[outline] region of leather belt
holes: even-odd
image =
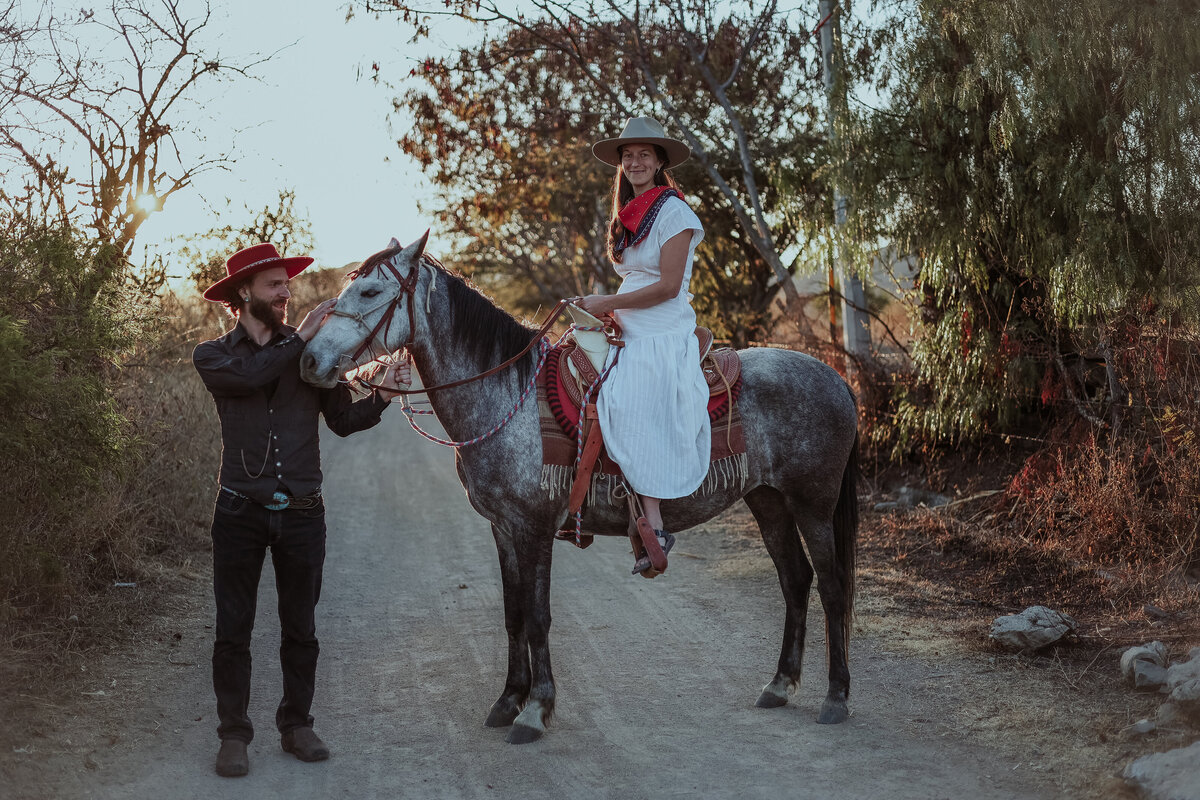
[[[275,511],[282,510],[304,510],[317,507],[322,501],[322,494],[318,491],[304,497],[293,497],[280,492],[275,492],[272,498],[272,504],[261,504],[264,508]],[[253,498],[222,485],[221,490],[235,496],[256,502]]]

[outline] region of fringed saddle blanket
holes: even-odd
[[[575,344],[569,341],[561,345],[549,354],[537,386],[537,397],[543,454],[541,485],[553,497],[569,494],[574,476],[581,395],[580,381],[568,370],[567,361],[572,356]],[[736,367],[737,352],[724,348],[712,351],[703,363],[710,386],[736,375],[732,382],[720,384],[710,396],[708,407],[712,429],[710,470],[697,494],[708,494],[717,489],[745,483],[747,475],[746,445],[742,422],[736,401],[741,389],[741,378]],[[625,503],[624,495],[613,497],[613,492],[623,481],[620,469],[602,448],[587,496],[587,504],[601,502],[616,505]],[[581,373],[587,372],[585,360],[581,358],[574,360]],[[715,362],[708,359],[715,355],[719,358]],[[581,380],[591,380],[584,373]]]

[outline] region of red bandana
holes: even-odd
[[[629,201],[618,213],[618,217],[627,231],[615,248],[618,255],[628,247],[640,243],[648,234],[663,204],[671,197],[677,197],[682,200],[680,192],[669,186],[658,186],[646,191]]]

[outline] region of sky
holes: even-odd
[[[394,17],[377,18],[360,14],[346,22],[346,3],[300,4],[278,0],[213,0],[213,16],[199,47],[233,60],[252,61],[255,54],[275,54],[253,70],[258,80],[237,79],[220,84],[184,122],[203,133],[208,154],[229,154],[235,161],[230,171],[214,170],[199,175],[192,186],[169,197],[162,211],[152,215],[139,232],[138,246],[172,247],[172,238],[200,233],[226,222],[241,224],[266,205],[276,206],[280,189],[294,189],[297,211],[311,221],[318,267],[341,267],[385,247],[393,236],[405,244],[417,238],[432,224],[430,216],[419,211],[418,202],[430,190],[416,166],[394,144],[399,135],[388,116],[396,92],[370,80],[373,61],[389,76],[402,76],[428,52],[471,36],[470,26],[460,22],[438,23],[433,43],[409,44],[410,30]],[[185,7],[200,8],[194,0],[184,0]]]

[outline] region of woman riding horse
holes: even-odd
[[[676,538],[664,529],[659,500],[686,497],[699,488],[709,469],[711,432],[707,406],[709,392],[701,368],[695,316],[688,291],[695,249],[704,236],[700,220],[687,206],[675,180],[666,172],[691,156],[686,143],[666,137],[661,124],[648,116],[629,119],[620,137],[598,141],[591,150],[597,159],[618,169],[613,181],[612,214],[608,234],[608,252],[622,283],[616,295],[589,295],[574,302],[594,316],[612,315],[620,326],[625,346],[609,356],[618,359],[598,391],[597,410],[608,454],[621,468],[626,481],[639,497],[646,519],[656,532],[665,555],[673,546]],[[647,570],[651,565],[648,555],[636,561],[634,574]]]

